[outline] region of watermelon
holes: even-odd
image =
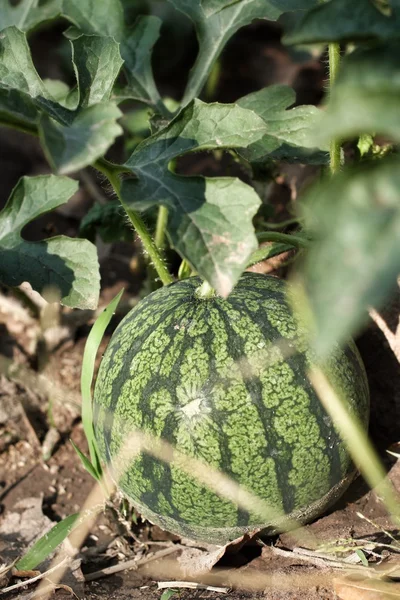
[[[303,523],[319,515],[343,493],[354,475],[355,470],[347,451],[307,377],[307,372],[315,359],[307,345],[307,331],[297,325],[285,298],[286,283],[276,278],[253,273],[245,273],[227,300],[219,297],[200,298],[197,293],[201,282],[196,276],[159,289],[143,300],[123,319],[113,335],[101,363],[94,392],[94,427],[101,457],[118,476],[118,487],[144,517],[166,530],[193,539],[222,544],[260,528],[271,534],[289,526],[293,519]],[[346,398],[350,410],[368,427],[369,396],[365,370],[353,342],[338,350],[328,362],[329,377]],[[243,506],[238,497],[225,497],[202,482],[182,465],[181,454],[197,459],[208,466],[211,474],[221,472],[270,507],[270,514],[253,506]],[[164,440],[178,451],[168,463],[147,450],[124,459],[123,449],[137,430]]]

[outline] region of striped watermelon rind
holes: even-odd
[[[226,474],[275,509],[270,519],[237,506],[200,483],[173,461],[170,465],[144,453],[131,460],[118,483],[120,489],[145,517],[169,531],[203,541],[224,543],[254,529],[265,528],[271,533],[288,527],[293,518],[303,523],[319,515],[343,493],[354,475],[354,469],[347,451],[306,376],[308,369],[315,361],[307,345],[307,332],[297,325],[285,300],[286,284],[277,278],[246,272],[228,298],[199,299],[195,292],[201,282],[198,278],[191,278],[160,289],[147,297],[125,317],[114,333],[100,367],[94,394],[94,425],[101,456],[115,470],[121,470],[117,457],[132,432],[138,429],[167,441],[184,454],[195,457]],[[342,350],[338,349],[328,363],[329,376],[347,400],[349,409],[368,427],[369,397],[365,371],[355,345],[351,342]]]
[[[283,531],[288,531],[294,528],[294,523],[300,525],[308,523],[319,516],[330,507],[341,497],[355,477],[356,472],[352,471],[321,498],[309,505],[293,511],[288,515],[284,515],[280,518],[274,519],[267,523],[261,519],[260,522],[245,526],[213,526],[213,520],[212,516],[202,525],[196,525],[174,519],[165,514],[155,513],[146,505],[133,498],[125,490],[124,495],[132,502],[143,518],[167,531],[174,533],[182,537],[218,545],[222,545],[239,538],[245,534],[253,534],[271,536]]]

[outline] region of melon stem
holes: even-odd
[[[216,291],[212,287],[207,281],[203,281],[203,283],[196,289],[195,294],[197,298],[202,299],[207,299],[212,298],[216,296]]]

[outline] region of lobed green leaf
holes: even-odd
[[[201,7],[206,17],[208,17],[218,12],[219,12],[227,7],[240,1],[241,0],[201,0]]]
[[[400,0],[391,0],[391,15],[385,15],[372,0],[354,0],[350,2],[346,0],[331,0],[315,7],[308,11],[298,23],[283,38],[284,43],[291,44],[299,44],[333,42],[384,40],[400,37]]]
[[[54,19],[61,14],[62,0],[21,0],[17,5],[13,5],[9,0],[2,0],[0,4],[0,31],[10,26],[15,26],[24,31],[29,31],[33,29],[43,22],[49,21]]]
[[[111,37],[81,36],[72,40],[74,51],[74,65],[77,72],[78,84],[77,93],[64,91],[60,92],[60,85],[46,84],[41,80],[34,67],[25,34],[13,26],[0,33],[0,111],[8,121],[24,123],[31,127],[37,124],[44,149],[51,165],[59,172],[65,174],[84,167],[92,163],[104,154],[123,129],[115,122],[122,114],[115,104],[109,100],[114,82],[122,64],[117,43]],[[51,95],[52,91],[61,96],[59,102]],[[71,100],[79,103],[73,109]]]
[[[77,27],[79,31],[85,34],[93,34],[113,37],[120,45],[121,54],[124,61],[124,69],[127,79],[128,85],[115,93],[117,100],[135,99],[155,107],[162,112],[166,112],[155,83],[151,63],[152,49],[158,38],[161,25],[161,20],[154,16],[139,16],[131,29],[127,29],[124,24],[122,4],[119,0],[108,0],[104,1],[90,0],[83,3],[79,0],[63,0],[63,15]]]
[[[24,33],[15,27],[10,27],[0,32],[0,106],[1,112],[23,120],[27,119],[29,123],[35,122],[39,108],[43,108],[56,118],[63,122],[68,122],[72,117],[73,113],[67,110],[52,99],[44,83],[40,78],[33,64],[28,44]]]
[[[303,264],[302,271],[316,328],[315,346],[320,356],[327,356],[336,343],[342,343],[366,321],[368,307],[381,305],[396,285],[396,278],[400,270],[400,256],[398,250],[398,242],[400,235],[400,164],[397,159],[386,162],[378,161],[361,166],[357,170],[349,169],[313,187],[304,198],[304,214],[306,218],[306,226],[313,236],[314,240]]]
[[[21,232],[24,226],[39,216],[65,203],[78,190],[78,183],[68,178],[50,175],[29,178],[23,177],[14,189],[5,207],[0,213],[0,282],[13,287],[28,281],[37,292],[42,293],[51,286],[59,290],[62,303],[70,307],[92,309],[97,307],[99,294],[100,278],[96,247],[86,240],[69,238],[64,236],[59,236],[38,242],[28,242],[22,239]]]
[[[124,27],[124,17],[123,8],[120,0],[62,0],[62,14],[85,34],[94,34],[113,37],[116,41],[120,41],[123,35]]]
[[[307,107],[286,111],[286,107],[294,101],[294,92],[285,86],[273,86],[243,99],[238,105],[206,104],[196,100],[186,107],[172,122],[139,145],[126,164],[138,179],[124,181],[122,187],[123,204],[135,210],[161,204],[169,208],[168,232],[173,246],[189,264],[223,296],[228,295],[247,263],[252,252],[257,246],[252,223],[252,219],[261,202],[254,190],[242,182],[231,178],[216,178],[184,177],[171,173],[169,163],[174,159],[189,152],[218,148],[237,148],[247,159],[255,162],[285,157],[294,160],[308,159],[317,162],[326,162],[327,153],[307,146],[309,134],[318,121],[318,109]],[[292,125],[285,131],[284,124],[288,122]]]
[[[57,102],[62,106],[66,108],[71,111],[75,110],[79,103],[79,91],[78,87],[72,88],[72,89],[64,82],[59,80],[49,79],[44,79],[43,82],[48,94]]]
[[[251,253],[257,246],[252,220],[260,204],[258,196],[251,187],[234,178],[221,178],[183,177],[170,172],[169,163],[175,158],[188,152],[204,149],[242,147],[260,138],[265,128],[264,121],[253,112],[234,105],[205,104],[196,99],[172,121],[170,125],[141,143],[126,164],[138,179],[124,181],[122,187],[122,197],[125,204],[132,209],[144,209],[157,204],[165,205],[169,209],[168,232],[172,243],[183,258],[223,296],[228,295],[244,268]]]
[[[198,96],[206,82],[213,65],[222,51],[225,45],[235,32],[257,19],[277,20],[284,12],[294,10],[307,9],[317,4],[317,0],[244,0],[217,2],[213,0],[197,1],[187,0],[168,0],[179,10],[188,16],[193,22],[195,26],[199,44],[199,52],[195,63],[191,71],[182,103],[186,105],[194,98]]]
[[[124,31],[124,18],[123,7],[120,0],[82,0],[21,0],[15,7],[10,0],[2,0],[0,6],[0,31],[11,26],[15,26],[22,31],[29,32],[42,23],[62,16],[79,29],[81,33],[112,37],[119,42],[122,38]]]
[[[72,58],[75,70],[79,93],[79,107],[85,107],[92,106],[99,103],[106,103],[110,101],[115,81],[123,64],[119,49],[119,45],[113,38],[96,35],[81,35],[71,40],[72,50],[73,51]]]
[[[400,90],[400,41],[393,41],[389,43],[355,51],[343,60],[341,71],[332,90],[326,111],[326,115],[321,124],[319,139],[328,140],[332,138],[343,139],[357,136],[361,134],[384,134],[395,140],[400,140],[400,120],[399,116]]]
[[[239,106],[253,111],[261,117],[265,123],[265,133],[262,138],[251,144],[247,148],[240,151],[241,155],[251,163],[260,163],[264,164],[269,160],[285,160],[289,162],[302,162],[310,164],[325,164],[329,161],[328,145],[316,148],[314,137],[321,124],[322,112],[313,106],[301,106],[287,110],[287,108],[294,104],[296,96],[293,89],[284,85],[272,85],[261,90],[243,97],[238,102]]]
[[[71,173],[95,162],[97,158],[103,156],[109,147],[122,132],[121,128],[116,122],[122,113],[114,103],[108,103],[91,106],[78,112],[77,116],[69,126],[65,126],[52,119],[47,115],[43,115],[39,124],[40,139],[47,158],[54,169],[61,174]]]
[[[122,99],[129,98],[135,99],[158,108],[163,113],[165,109],[155,83],[153,74],[151,61],[153,48],[159,37],[161,25],[161,20],[153,16],[139,16],[134,24],[132,29],[126,32],[121,45],[121,53],[125,62],[124,69],[129,86],[118,92],[118,98]]]

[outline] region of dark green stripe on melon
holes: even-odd
[[[194,295],[201,280],[193,278],[162,288],[146,298],[120,323],[104,355],[95,388],[95,430],[103,460],[112,463],[132,430],[140,429],[162,438],[177,447],[182,453],[198,458],[229,476],[278,511],[304,520],[322,511],[345,487],[353,470],[349,456],[306,376],[313,358],[307,348],[305,332],[297,327],[285,300],[285,283],[275,278],[246,272],[228,299],[214,298],[203,300]],[[149,519],[172,531],[196,538],[222,543],[258,526],[276,527],[277,521],[241,508],[202,485],[175,464],[168,465],[146,455],[141,455],[128,466],[119,484],[122,491]],[[329,363],[330,375],[343,391],[351,409],[366,425],[368,418],[368,390],[364,370],[354,344],[338,351]]]

